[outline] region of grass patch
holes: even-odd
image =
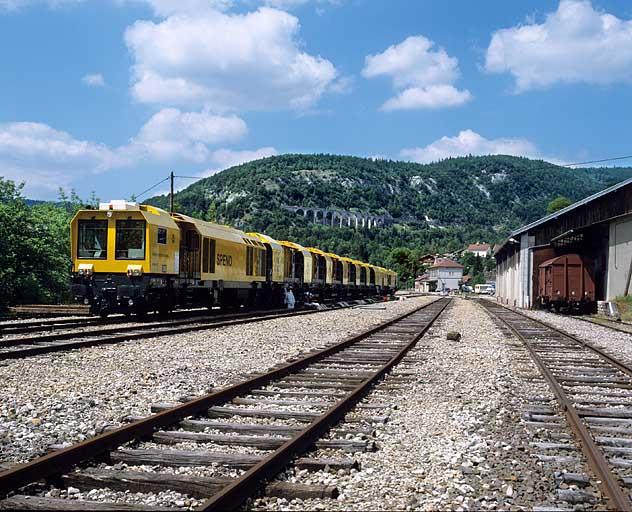
[[[621,317],[622,321],[632,322],[632,296],[619,296],[615,298],[615,302],[619,310]]]

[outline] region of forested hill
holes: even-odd
[[[453,158],[428,165],[333,155],[281,155],[243,164],[201,180],[176,194],[176,206],[181,212],[234,225],[243,229],[261,231],[281,239],[291,239],[303,244],[320,246],[327,250],[384,263],[391,248],[404,247],[421,251],[452,250],[460,248],[466,243],[480,241],[495,242],[505,237],[509,230],[544,215],[548,202],[561,194],[575,201],[632,176],[632,168],[567,169],[541,161],[507,156],[494,156]],[[302,217],[285,210],[282,206],[327,207],[391,216],[394,224],[370,232],[326,227],[308,222]],[[146,202],[167,208],[168,197],[159,195]]]

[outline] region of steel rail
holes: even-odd
[[[0,497],[5,495],[28,484],[66,472],[79,463],[101,456],[120,445],[133,440],[149,436],[159,429],[163,429],[177,423],[188,416],[197,415],[211,407],[225,403],[240,395],[280,379],[307,366],[312,363],[346,348],[396,323],[437,302],[433,301],[378,325],[359,334],[353,335],[334,345],[315,351],[295,361],[286,363],[263,374],[203,396],[162,412],[142,419],[69,447],[61,449],[0,473]]]
[[[19,322],[8,322],[0,321],[0,339],[5,335],[43,332],[57,329],[62,330],[94,326],[101,326],[116,325],[120,323],[136,323],[140,325],[156,322],[169,321],[173,322],[197,318],[204,320],[211,320],[242,316],[270,314],[281,310],[284,308],[266,309],[253,308],[233,311],[229,308],[225,309],[191,308],[193,309],[177,310],[173,311],[165,318],[160,317],[158,313],[148,312],[146,316],[141,317],[135,316],[126,316],[119,314],[104,319],[99,317],[61,318],[44,318]],[[321,302],[326,306],[342,302],[354,302],[361,299],[341,300],[329,300]],[[377,296],[368,296],[363,298],[381,301],[383,297]]]
[[[105,344],[112,344],[124,341],[153,338],[164,336],[252,323],[281,318],[314,314],[333,311],[334,309],[320,309],[318,310],[299,310],[279,312],[258,312],[255,317],[250,313],[240,313],[234,316],[228,315],[223,318],[213,317],[199,319],[195,318],[161,323],[157,322],[123,327],[88,331],[53,334],[28,338],[13,338],[6,340],[0,340],[0,350],[22,345],[27,347],[13,350],[0,351],[0,361],[10,359],[16,359],[48,353],[75,349]],[[47,345],[38,345],[38,343],[53,343],[66,340],[71,340],[75,338],[84,338],[76,341]],[[350,308],[354,305],[350,305],[340,309]]]
[[[115,334],[129,331],[148,330],[157,328],[187,326],[193,324],[214,324],[225,320],[230,321],[242,318],[261,317],[279,314],[296,314],[314,310],[297,310],[291,311],[278,309],[269,311],[256,311],[231,315],[222,315],[222,317],[209,316],[199,318],[194,316],[181,319],[174,319],[154,320],[142,322],[136,322],[132,320],[111,322],[102,325],[110,327],[103,328],[100,323],[96,326],[102,328],[83,331],[74,331],[58,333],[51,333],[19,338],[0,339],[0,348],[44,342],[52,342],[68,340],[95,335]],[[134,325],[116,326],[120,323],[129,323]],[[80,324],[77,328],[83,328]]]
[[[2,336],[29,333],[38,333],[57,330],[62,330],[98,326],[115,326],[121,323],[133,323],[141,327],[145,326],[151,323],[170,323],[199,319],[199,321],[213,321],[258,315],[272,314],[280,312],[284,308],[266,309],[249,309],[233,312],[217,310],[211,310],[205,309],[180,310],[174,311],[164,318],[155,313],[150,313],[145,317],[117,315],[103,319],[99,317],[50,319],[44,319],[22,322],[0,323],[0,345]]]
[[[572,318],[588,323],[606,328],[618,332],[630,335],[632,335],[632,330],[628,330],[621,328],[620,325],[628,325],[632,329],[632,324],[625,322],[616,322],[612,320],[606,319],[597,319],[590,317],[586,318],[581,316],[573,316]],[[610,323],[616,324],[611,326]],[[602,321],[606,322],[608,323],[602,323]]]
[[[386,363],[378,369],[376,373],[360,384],[348,395],[342,400],[337,403],[297,436],[291,439],[242,475],[239,479],[229,485],[204,503],[200,509],[206,511],[216,511],[235,510],[257,491],[264,481],[273,477],[281,471],[292,459],[308,449],[317,440],[344,417],[370,390],[374,384],[393,368],[418,342],[450,303],[450,299],[440,299],[430,304],[444,300],[439,309],[418,334]]]
[[[540,325],[553,330],[560,334],[588,349],[592,351],[627,375],[632,379],[632,368],[624,363],[615,358],[599,348],[572,334],[545,321],[533,318],[515,309],[494,302],[488,301],[495,306],[500,307],[504,309]]]
[[[495,312],[491,304],[486,304],[482,307],[501,321],[524,343],[532,358],[540,370],[564,412],[568,422],[578,441],[580,446],[597,478],[604,494],[611,502],[612,510],[623,511],[632,511],[632,504],[629,497],[623,491],[616,475],[612,473],[607,460],[582,421],[572,402],[556,378],[536,351],[530,341],[520,333],[518,329],[500,315]],[[519,312],[506,308],[501,305],[493,304],[498,308],[500,308],[544,326],[554,331],[566,336],[566,333],[554,327],[529,317]],[[586,343],[582,343],[587,349],[595,349]],[[567,337],[574,339],[571,335]]]

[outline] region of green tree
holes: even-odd
[[[69,221],[75,210],[77,199],[74,195],[69,198],[64,195],[61,208],[48,202],[31,207],[27,205],[22,195],[23,184],[16,185],[13,181],[0,179],[0,287],[3,291],[0,295],[0,309],[12,304],[39,302],[49,303],[61,301],[68,298],[70,259]]]
[[[215,202],[216,201],[212,201],[209,206],[205,216],[207,221],[212,222],[217,222],[217,206]]]
[[[573,203],[570,199],[564,196],[559,196],[554,199],[550,201],[547,207],[547,214],[551,214],[564,208],[565,208]]]

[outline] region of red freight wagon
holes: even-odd
[[[559,311],[580,312],[588,311],[594,308],[595,302],[595,286],[592,261],[588,258],[584,258],[577,254],[568,254],[549,259],[539,265],[538,294],[538,301],[541,306]]]

